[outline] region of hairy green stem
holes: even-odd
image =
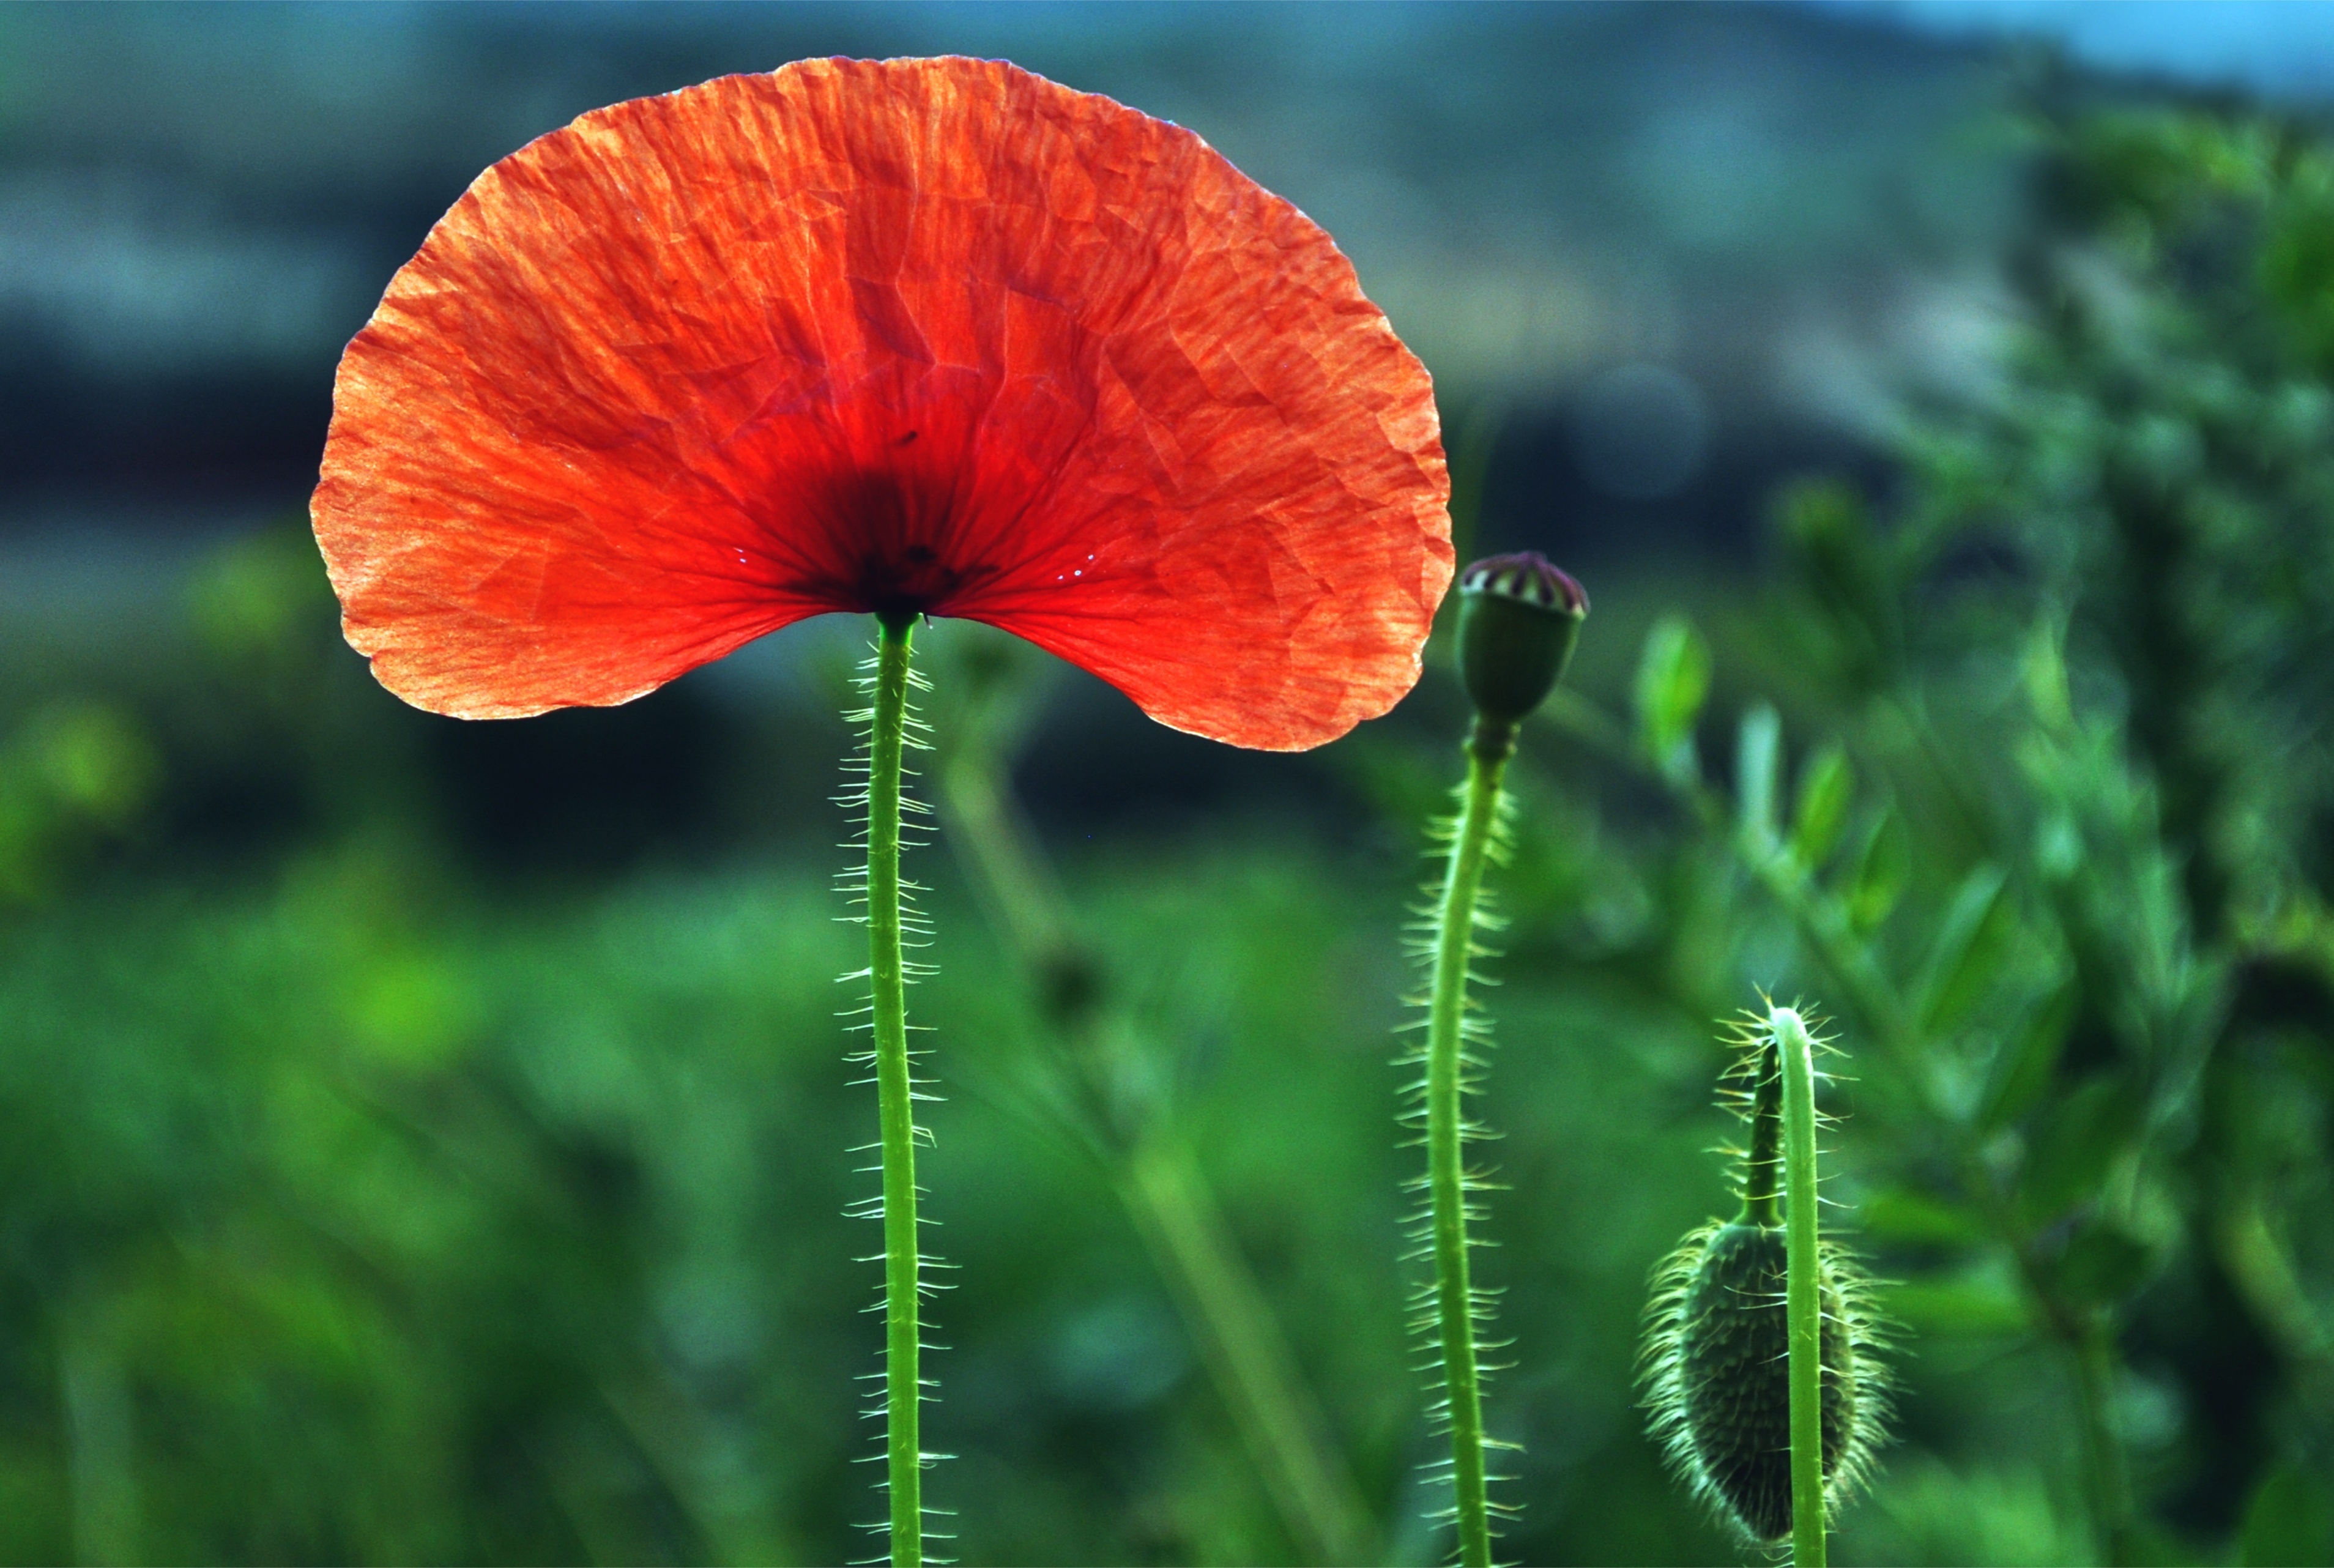
[[[1825,1568],[1827,1554],[1822,1442],[1821,1297],[1819,1275],[1816,1121],[1811,1041],[1798,1012],[1780,1007],[1770,1014],[1770,1026],[1779,1052],[1783,1084],[1789,1386],[1792,1499],[1792,1562],[1795,1568]]]
[[[922,1562],[920,1418],[921,1401],[918,1195],[914,1171],[916,1131],[906,1028],[901,900],[901,805],[912,620],[882,620],[869,755],[867,900],[873,1043],[880,1111],[886,1316],[885,1408],[892,1568],[920,1568]]]
[[[1513,744],[1513,726],[1487,736],[1480,724],[1467,748],[1468,777],[1434,923],[1425,1085],[1432,1256],[1435,1274],[1435,1322],[1439,1333],[1450,1433],[1460,1561],[1467,1568],[1490,1568],[1491,1558],[1480,1371],[1474,1333],[1476,1302],[1471,1281],[1463,1144],[1470,1131],[1461,1106],[1469,1062],[1464,1052],[1466,987],[1474,948],[1477,901],[1493,837],[1502,774]]]

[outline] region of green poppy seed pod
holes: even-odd
[[[1534,552],[1489,557],[1470,566],[1460,579],[1459,661],[1463,683],[1479,713],[1479,734],[1507,735],[1542,703],[1562,676],[1589,604],[1580,583]]]

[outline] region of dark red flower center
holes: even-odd
[[[998,575],[998,563],[965,561],[958,538],[959,499],[955,486],[925,467],[902,466],[847,470],[826,480],[815,507],[821,524],[819,548],[803,583],[805,592],[845,611],[873,613],[890,621],[946,611],[968,592]]]

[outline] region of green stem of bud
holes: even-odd
[[[1811,1042],[1800,1015],[1791,1008],[1777,1008],[1770,1015],[1770,1036],[1779,1051],[1782,1084],[1788,1262],[1787,1302],[1792,1507],[1792,1562],[1795,1568],[1825,1568],[1827,1562],[1826,1512],[1822,1433],[1821,1282],[1818,1211],[1818,1159]]]
[[[1423,1090],[1428,1159],[1425,1251],[1434,1263],[1434,1281],[1415,1324],[1439,1352],[1452,1448],[1454,1517],[1462,1568],[1490,1568],[1490,1516],[1476,1325],[1490,1316],[1490,1302],[1471,1285],[1468,1194],[1483,1184],[1464,1168],[1463,1143],[1481,1131],[1465,1119],[1462,1101],[1478,1060],[1467,1055],[1467,1042],[1488,1036],[1467,1018],[1470,966],[1483,952],[1475,943],[1482,876],[1499,842],[1502,775],[1516,749],[1519,728],[1558,680],[1576,642],[1587,599],[1577,584],[1535,553],[1479,561],[1461,574],[1457,633],[1459,674],[1477,713],[1464,748],[1469,768],[1426,953],[1432,966]]]
[[[1502,766],[1516,752],[1519,727],[1515,721],[1496,718],[1479,713],[1472,726],[1465,748],[1471,762]]]
[[[1491,1554],[1480,1370],[1474,1330],[1478,1306],[1471,1283],[1463,1143],[1471,1132],[1461,1101],[1467,1083],[1463,1022],[1480,890],[1493,836],[1502,776],[1516,726],[1480,720],[1470,746],[1466,791],[1436,915],[1425,1082],[1432,1254],[1435,1269],[1434,1318],[1444,1375],[1460,1555],[1463,1568],[1490,1568]]]

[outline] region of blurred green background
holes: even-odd
[[[1715,1022],[1770,989],[1828,1015],[1840,1045],[1831,1193],[1897,1324],[1897,1440],[1835,1542],[1842,1563],[2334,1562],[2334,16],[2325,7],[1934,5],[1336,8],[0,8],[0,1557],[46,1562],[833,1562],[872,1554],[874,1227],[846,1219],[875,1108],[842,1061],[857,929],[840,923],[842,712],[863,629],[811,622],[623,708],[468,726],[402,708],[343,647],[304,520],[338,350],[436,216],[484,164],[598,103],[815,53],[994,53],[1188,124],[1328,226],[1439,380],[1465,553],[1538,546],[1584,578],[1596,602],[1571,685],[1526,737],[1486,1117],[1503,1132],[1485,1268],[1511,1341],[1488,1416],[1514,1455],[1509,1555],[1527,1563],[1753,1562],[1660,1473],[1632,1384],[1646,1271],[1724,1199]],[[1425,828],[1457,778],[1463,704],[1441,660],[1395,714],[1307,757],[1242,755],[1152,726],[1107,688],[977,627],[929,632],[938,842],[920,853],[940,973],[911,998],[946,1092],[924,1170],[948,1276],[929,1437],[966,1563],[1437,1561],[1428,1432],[1405,1348],[1394,1048]]]

